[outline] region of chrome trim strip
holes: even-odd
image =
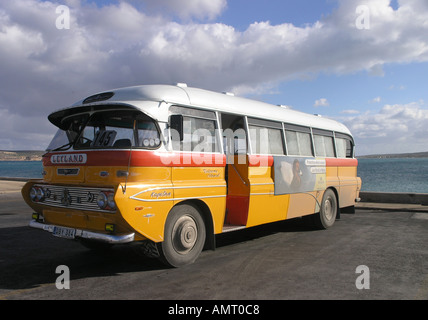
[[[263,195],[275,195],[275,193],[273,192],[269,192],[267,193],[250,193],[250,196]]]
[[[222,195],[202,196],[196,196],[180,198],[174,198],[158,199],[160,198],[152,199],[146,199],[136,198],[141,194],[157,190],[183,189],[210,188],[226,188],[226,185],[209,185],[205,186],[179,186],[173,187],[175,186],[168,187],[170,186],[161,187],[149,188],[141,191],[129,197],[131,199],[144,202],[153,202],[174,201],[178,201],[192,199],[217,198],[227,197],[226,196],[226,194]]]
[[[75,237],[92,240],[101,241],[106,243],[115,244],[119,244],[128,243],[134,241],[135,233],[124,234],[120,235],[114,235],[98,233],[79,229],[75,229],[76,231]],[[51,225],[40,223],[35,220],[31,220],[29,224],[30,227],[38,229],[52,233],[54,231],[55,225]]]
[[[250,185],[252,186],[257,186],[270,185],[274,185],[274,182],[270,183],[254,183]]]

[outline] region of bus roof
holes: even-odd
[[[344,125],[334,120],[297,111],[283,106],[279,106],[235,96],[228,93],[219,93],[202,89],[188,87],[184,84],[179,84],[175,85],[143,85],[116,89],[94,95],[89,97],[74,104],[69,108],[60,110],[49,115],[49,120],[59,127],[60,118],[70,113],[71,109],[86,107],[90,107],[96,110],[96,106],[115,105],[119,104],[138,109],[147,113],[151,116],[160,121],[165,121],[164,117],[165,111],[158,107],[148,107],[147,101],[162,102],[184,106],[195,107],[208,110],[243,115],[256,118],[277,121],[344,133],[351,135],[349,129]]]

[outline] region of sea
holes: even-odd
[[[367,158],[358,160],[358,175],[362,180],[362,191],[391,192],[416,193],[428,193],[428,158]]]
[[[416,193],[428,193],[428,158],[366,158],[358,160],[358,175],[362,180],[362,191],[391,192]],[[42,178],[42,165],[41,161],[0,161],[0,177],[17,178]]]
[[[43,169],[41,161],[0,161],[0,177],[11,178],[42,178],[42,173]]]

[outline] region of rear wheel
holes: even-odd
[[[337,199],[335,194],[333,190],[327,189],[324,194],[322,199],[320,212],[314,216],[314,221],[317,226],[322,229],[326,229],[332,226],[336,220],[337,212]]]
[[[170,266],[177,267],[192,263],[197,259],[203,249],[206,237],[206,233],[204,221],[198,209],[192,205],[188,204],[175,206],[170,212],[165,225],[164,236],[164,241],[158,244],[158,250],[162,261]]]

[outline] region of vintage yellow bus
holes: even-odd
[[[175,85],[146,85],[118,89],[93,95],[69,107],[52,113],[48,118],[58,129],[43,158],[43,179],[29,181],[22,189],[23,198],[34,211],[30,226],[47,231],[58,237],[79,240],[83,245],[95,249],[131,242],[149,255],[158,257],[166,264],[177,267],[194,262],[204,248],[215,249],[215,238],[217,234],[293,218],[310,216],[319,228],[330,228],[343,210],[352,210],[359,196],[361,181],[357,176],[357,160],[354,156],[354,140],[349,130],[342,124],[330,119],[235,96],[229,93],[218,93],[179,84]]]

